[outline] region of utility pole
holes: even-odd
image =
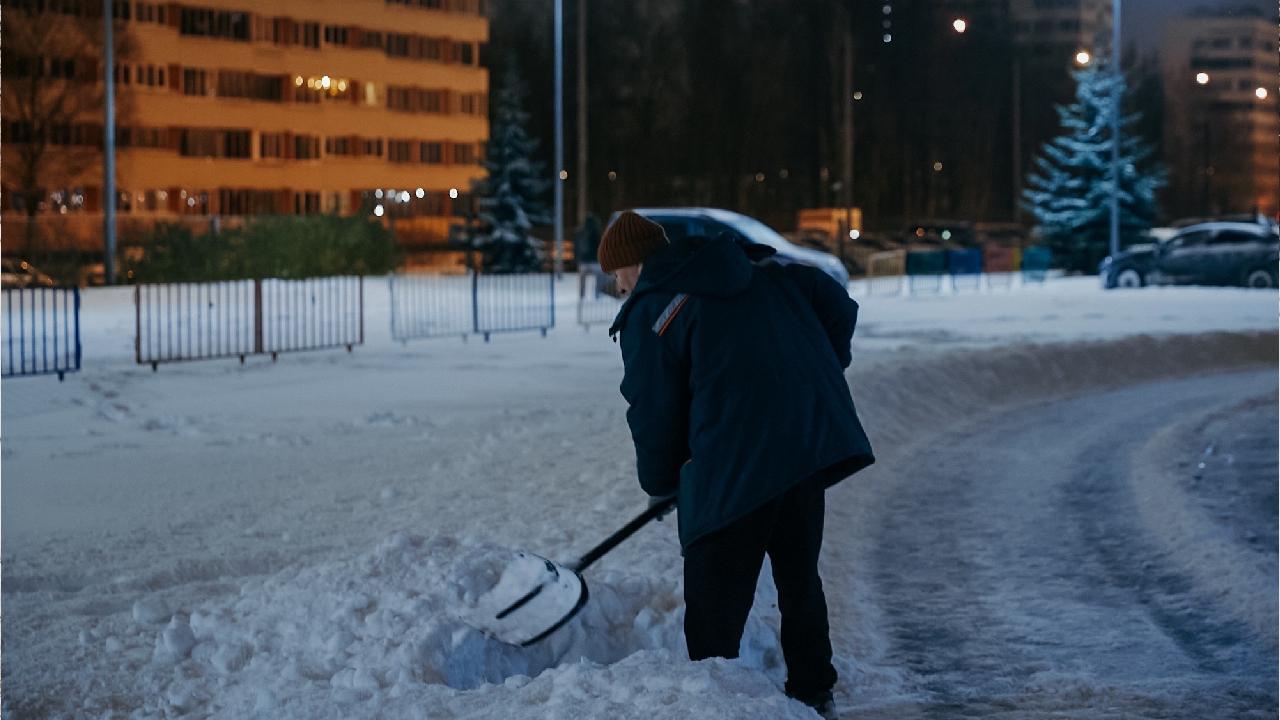
[[[1110,201],[1110,256],[1115,257],[1119,251],[1119,225],[1120,139],[1121,88],[1123,80],[1120,49],[1121,43],[1121,0],[1113,0],[1113,9],[1111,65],[1113,75],[1111,128],[1112,140],[1111,175],[1113,184]]]
[[[1013,63],[1012,96],[1012,180],[1013,192],[1011,212],[1011,220],[1014,224],[1019,222],[1020,214],[1022,185],[1021,166],[1021,59],[1019,53],[1020,49],[1015,47]]]
[[[104,269],[105,281],[108,285],[116,283],[116,219],[115,215],[117,199],[115,176],[115,134],[114,62],[113,13],[113,0],[103,0],[104,44],[104,155],[103,167],[104,179]]]
[[[554,0],[554,76],[554,165],[555,169],[554,184],[554,275],[558,279],[563,273],[564,200],[563,113],[563,0]]]
[[[853,114],[854,95],[853,82],[853,39],[850,14],[847,10],[843,18],[843,83],[842,104],[843,110],[842,121],[842,171],[841,200],[845,217],[842,231],[837,244],[841,261],[843,262],[845,242],[853,228],[852,206],[853,202],[853,187],[854,137]]]
[[[578,0],[577,69],[577,166],[576,170],[577,200],[577,225],[580,229],[584,225],[588,209],[588,178],[587,157],[588,135],[587,84],[587,63],[586,40],[588,0]]]

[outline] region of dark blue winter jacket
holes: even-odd
[[[653,497],[678,493],[679,531],[682,547],[748,513],[815,474],[828,486],[874,462],[871,447],[857,416],[843,372],[849,364],[858,306],[841,286],[819,270],[801,265],[782,265],[763,258],[773,251],[757,246],[746,248],[723,236],[717,239],[693,238],[676,242],[646,259],[635,290],[622,307],[609,333],[619,333],[625,371],[620,390],[630,406],[627,415],[637,454],[640,486]]]

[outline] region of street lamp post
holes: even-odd
[[[554,229],[554,276],[559,279],[563,270],[564,165],[563,156],[563,0],[554,0],[554,70],[555,74],[554,89],[554,155]]]
[[[1112,182],[1110,205],[1110,256],[1115,257],[1119,251],[1119,194],[1120,172],[1120,127],[1122,71],[1120,60],[1121,30],[1121,0],[1113,0],[1113,11],[1111,61],[1113,75],[1111,128],[1112,140],[1111,174]]]

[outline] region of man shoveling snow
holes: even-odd
[[[626,300],[609,332],[620,337],[625,372],[620,390],[630,405],[627,415],[636,450],[639,482],[651,497],[677,496],[679,534],[684,558],[685,633],[690,659],[736,658],[765,554],[770,558],[782,618],[781,643],[788,670],[786,693],[829,715],[837,676],[833,666],[825,597],[817,567],[823,532],[825,489],[875,461],[842,373],[851,361],[850,345],[859,309],[845,289],[816,268],[772,262],[769,247],[742,245],[729,238],[689,238],[671,244],[661,226],[629,210],[619,215],[605,232],[598,251],[602,269],[615,275]]]

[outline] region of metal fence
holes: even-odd
[[[389,279],[391,302],[391,333],[394,340],[404,342],[413,339],[455,335],[465,339],[475,328],[471,275],[392,274]]]
[[[162,363],[237,357],[243,362],[247,355],[270,354],[275,361],[279,353],[342,347],[348,350],[363,342],[363,277],[328,277],[293,280],[273,279],[196,283],[139,284],[135,289],[135,357],[137,364],[150,364],[154,370]]]
[[[905,264],[906,252],[901,250],[894,250],[872,254],[868,259],[868,291],[873,294],[899,294],[902,290],[903,277],[905,273]]]
[[[544,273],[488,275],[474,272],[463,276],[408,274],[393,274],[390,283],[393,339],[403,342],[413,339],[455,335],[465,338],[470,334],[482,335],[487,343],[494,333],[539,330],[545,337],[547,330],[555,326],[554,275]]]
[[[493,275],[477,274],[475,278],[476,284],[474,310],[476,321],[476,332],[483,335],[487,343],[492,333],[531,330],[540,330],[543,337],[555,323],[554,292],[554,274],[523,274]]]
[[[266,279],[259,281],[258,292],[260,347],[259,352],[271,354],[274,360],[279,353],[304,351],[344,347],[350,352],[355,345],[363,344],[363,278],[336,276],[298,279]]]
[[[1052,254],[1049,248],[1042,246],[1033,246],[1025,249],[1022,254],[1021,265],[1024,283],[1029,282],[1043,283],[1052,261]]]
[[[957,291],[964,289],[980,290],[983,267],[983,258],[981,249],[973,248],[960,250],[951,250],[947,252],[946,262],[948,271],[951,276],[953,289]]]
[[[1012,287],[1013,275],[1019,268],[1021,255],[1021,249],[995,245],[986,245],[983,249],[983,263],[987,278],[988,287],[993,288],[999,287],[1008,288]]]
[[[906,273],[909,278],[910,291],[914,293],[919,291],[932,292],[940,292],[942,286],[941,279],[946,270],[947,255],[945,251],[940,250],[934,251],[911,251],[906,253]]]
[[[614,297],[605,291],[612,280],[596,266],[590,271],[579,271],[579,292],[577,308],[577,322],[585,328],[599,324],[612,324],[622,304],[622,300]]]
[[[68,372],[81,370],[80,316],[80,296],[78,287],[33,287],[29,288],[7,288],[3,290],[6,345],[1,364],[3,377],[56,374],[61,381]]]

